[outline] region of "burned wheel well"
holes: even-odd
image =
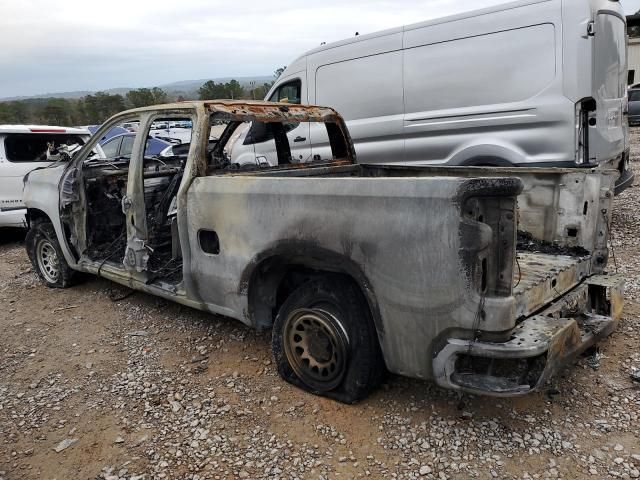
[[[278,255],[260,262],[253,270],[248,288],[249,313],[255,327],[261,329],[271,327],[280,307],[292,292],[305,283],[325,276],[339,276],[346,279],[355,285],[369,307],[379,338],[383,331],[380,319],[380,315],[376,299],[364,276],[352,271],[344,260],[339,264],[328,262],[323,264],[310,260],[306,262],[298,258]]]
[[[42,222],[51,222],[51,220],[47,214],[41,210],[32,208],[28,208],[26,218],[30,228],[33,223]]]

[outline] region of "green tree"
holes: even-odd
[[[237,99],[242,99],[245,95],[245,91],[242,85],[237,81],[237,80],[233,79],[224,85],[224,87],[226,94],[226,98]]]
[[[4,102],[0,103],[0,124],[6,124],[13,123],[13,117],[12,117],[8,102]]]
[[[153,104],[156,105],[160,104],[167,103],[168,99],[168,96],[166,92],[162,89],[158,87],[153,87],[151,90],[153,96],[154,102]]]
[[[5,102],[0,102],[0,123],[21,124],[41,124],[45,123],[64,126],[101,123],[109,117],[125,109],[125,101],[121,95],[113,95],[101,92],[92,95],[88,95],[81,99],[45,98],[39,98]]]
[[[144,88],[135,89],[127,92],[126,97],[127,102],[131,107],[136,108],[165,103],[167,102],[167,95],[165,91],[158,87],[153,87],[152,89]]]
[[[141,88],[133,90],[126,93],[126,99],[129,105],[134,108],[149,106],[154,104],[154,98],[153,94],[151,90],[147,88]]]
[[[208,100],[221,99],[226,98],[226,93],[224,84],[217,84],[213,81],[209,80],[200,87],[198,91],[200,101],[201,100]]]
[[[263,85],[255,87],[253,90],[253,94],[255,98],[256,99],[260,100],[264,99],[271,88],[274,82],[269,82],[271,83],[263,83]]]
[[[27,123],[29,117],[29,113],[27,103],[20,101],[13,101],[9,103],[9,107],[13,118],[14,123],[22,124]]]
[[[213,81],[210,80],[201,86],[198,92],[200,100],[227,99],[239,99],[244,98],[246,93],[244,88],[237,80],[233,79],[231,81],[224,84],[217,84]]]
[[[102,123],[113,115],[126,109],[124,96],[118,94],[113,95],[103,92],[97,92],[93,95],[87,95],[84,99],[84,108],[87,114],[89,123]]]
[[[45,123],[53,125],[71,125],[71,108],[69,103],[67,100],[60,98],[52,98],[47,101],[42,113]]]

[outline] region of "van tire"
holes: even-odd
[[[68,288],[74,284],[77,276],[75,271],[70,268],[64,257],[53,226],[49,221],[38,221],[31,224],[25,240],[27,253],[35,271],[43,283],[50,288]]]
[[[386,371],[375,328],[368,305],[355,283],[342,276],[330,275],[305,283],[292,292],[282,305],[275,319],[272,335],[272,348],[278,372],[283,379],[296,386],[314,394],[331,398],[350,405],[363,399],[380,384]]]

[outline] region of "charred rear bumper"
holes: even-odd
[[[526,319],[510,332],[510,338],[503,342],[475,341],[449,337],[434,358],[434,375],[437,383],[443,387],[475,394],[503,397],[522,395],[538,389],[557,372],[594,344],[610,335],[615,329],[622,313],[624,280],[621,276],[595,275],[540,313]]]

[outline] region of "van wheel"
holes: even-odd
[[[376,332],[368,306],[361,293],[353,283],[340,276],[331,276],[303,284],[287,298],[278,313],[273,327],[272,347],[279,374],[285,380],[314,394],[329,397],[345,403],[354,403],[364,398],[381,382],[385,369]]]
[[[45,285],[51,288],[67,288],[73,285],[76,272],[71,269],[67,263],[61,250],[53,225],[49,222],[38,222],[31,225],[25,240],[27,252],[31,262],[36,272]]]

